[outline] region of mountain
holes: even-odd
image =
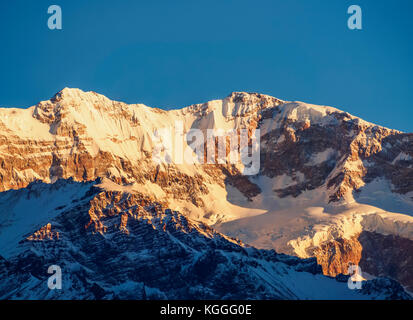
[[[102,298],[129,297],[128,292],[138,290],[165,298],[201,297],[201,292],[208,298],[315,298],[319,297],[366,298],[401,297],[405,294],[395,279],[408,290],[413,290],[413,278],[409,272],[413,266],[413,146],[413,135],[375,125],[335,108],[287,101],[256,93],[235,92],[225,98],[170,111],[113,101],[97,93],[65,88],[52,98],[27,109],[0,108],[0,270],[0,274],[14,280],[0,289],[3,298],[35,297],[49,298],[50,291],[45,286],[43,265],[55,261],[77,271],[70,273],[71,292],[64,297]],[[254,131],[259,128],[259,171],[252,175],[245,175],[245,166],[240,163],[209,164],[157,163],[151,158],[160,141],[154,141],[154,133],[164,128],[182,127],[184,146],[194,147],[184,137],[192,130],[247,130],[250,144]],[[339,279],[348,272],[349,264],[359,264],[367,280],[368,294],[349,290],[347,284],[318,274],[317,263],[324,274]],[[315,279],[329,288],[322,294],[306,287]],[[222,284],[228,281],[229,270],[237,274],[236,282],[223,289]],[[148,273],[152,264],[156,265],[153,278],[135,273]],[[298,277],[304,277],[300,286],[291,283]],[[163,151],[173,159],[172,149]],[[190,288],[199,288],[199,293],[190,292]],[[246,262],[245,270],[238,266]]]

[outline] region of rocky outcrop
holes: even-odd
[[[391,277],[403,285],[410,291],[413,289],[413,281],[410,270],[413,268],[413,241],[409,239],[404,238],[394,235],[385,235],[375,232],[364,231],[350,239],[345,239],[341,238],[324,243],[314,250],[313,254],[317,259],[317,263],[322,266],[324,275],[336,276],[340,274],[348,274],[348,269],[350,265],[358,265],[362,271],[370,275]]]
[[[359,265],[361,259],[363,248],[358,239],[355,237],[349,240],[341,238],[324,243],[314,250],[313,254],[317,259],[317,263],[322,266],[323,272],[325,275],[336,276],[340,274],[348,274],[349,266],[352,265]]]
[[[48,224],[38,230],[28,237],[27,236],[27,240],[32,241],[54,240],[56,239],[57,241],[59,238],[59,232],[56,232],[52,231],[52,226],[49,222]]]

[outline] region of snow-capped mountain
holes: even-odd
[[[40,286],[45,273],[29,270],[56,260],[83,275],[70,274],[71,291],[65,298],[83,292],[83,298],[131,297],[126,293],[137,288],[160,297],[194,297],[200,294],[184,291],[178,280],[150,281],[133,274],[134,261],[155,263],[157,253],[151,249],[158,239],[173,250],[184,251],[165,259],[166,270],[181,267],[176,277],[189,277],[188,272],[195,265],[202,269],[214,266],[212,283],[197,277],[192,283],[209,298],[253,298],[307,298],[326,297],[290,281],[305,276],[301,283],[310,283],[316,277],[337,294],[328,296],[353,298],[361,292],[348,293],[347,285],[294,266],[310,263],[315,269],[313,256],[326,275],[334,276],[347,273],[349,263],[358,264],[369,278],[385,276],[397,280],[409,290],[413,290],[413,279],[409,271],[413,266],[413,156],[413,135],[374,125],[335,108],[285,101],[261,94],[236,92],[226,98],[171,111],[113,101],[97,93],[65,88],[52,98],[27,109],[0,108],[0,257],[0,275],[12,274],[13,283],[0,289],[2,297],[28,297],[27,289],[42,298],[49,298],[47,289]],[[260,130],[260,169],[256,175],[244,175],[242,164],[205,164],[155,163],[151,157],[158,144],[152,137],[159,128],[176,127],[176,122],[181,123],[184,137],[191,129],[249,130],[249,138],[256,129]],[[224,281],[227,270],[236,268],[245,255],[247,267],[238,274],[238,284],[248,286],[243,297],[213,285]],[[124,274],[115,275],[108,269],[111,262],[119,269],[124,264]],[[370,288],[378,288],[377,283],[395,283],[378,277]],[[262,250],[256,250],[228,237],[233,237]],[[270,249],[307,260],[271,253]],[[290,275],[285,277],[273,275],[273,271]],[[18,282],[21,290],[9,291]],[[263,285],[262,292],[251,284]],[[177,283],[177,287],[168,287],[169,282]],[[91,295],[92,286],[99,294]],[[176,237],[169,229],[175,228]],[[134,241],[143,243],[140,248]],[[104,254],[105,249],[114,254]]]

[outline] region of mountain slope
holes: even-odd
[[[314,259],[303,260],[271,251],[255,249],[218,233],[203,223],[192,221],[178,212],[168,209],[141,194],[105,190],[102,184],[88,186],[70,181],[60,180],[54,184],[35,184],[30,186],[32,205],[41,205],[49,195],[69,186],[78,190],[73,207],[55,210],[58,214],[49,220],[47,225],[25,238],[15,248],[17,252],[6,259],[0,258],[0,299],[304,299],[411,299],[397,282],[387,279],[377,279],[365,282],[361,290],[349,290],[345,279],[341,280],[324,277]],[[62,290],[48,290],[48,267],[52,265],[60,266],[62,274]],[[37,217],[39,223],[46,221],[44,217]],[[32,230],[33,226],[28,226],[23,230]]]

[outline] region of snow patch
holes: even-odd
[[[336,153],[336,151],[335,150],[331,148],[327,148],[327,149],[321,152],[313,154],[309,160],[306,164],[306,165],[311,166],[317,165],[327,161],[334,157]]]

